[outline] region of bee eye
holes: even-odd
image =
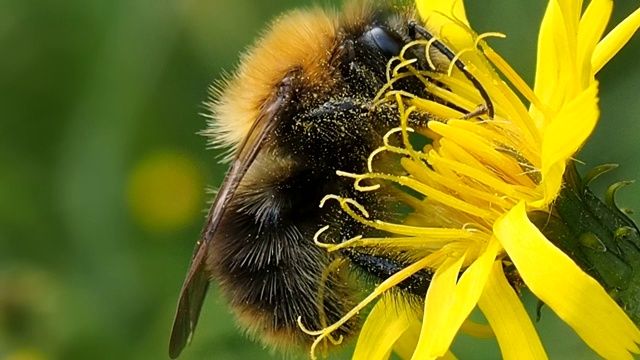
[[[390,58],[399,55],[404,44],[399,38],[395,37],[380,27],[375,27],[363,34],[360,40],[367,45],[377,48],[385,57]]]

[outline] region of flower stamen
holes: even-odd
[[[298,316],[298,325],[303,332],[311,336],[317,336],[311,347],[310,354],[311,360],[318,360],[315,354],[316,348],[321,341],[329,336],[335,331],[352,318],[358,314],[370,303],[388,290],[394,287],[415,273],[427,267],[434,262],[435,256],[430,255],[404,268],[391,276],[377,286],[370,294],[338,321],[329,326],[319,330],[311,330],[306,328],[302,322],[302,318]],[[340,336],[339,341],[341,342],[344,337]],[[441,255],[439,252],[432,255]]]

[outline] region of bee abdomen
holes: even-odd
[[[336,322],[353,307],[356,291],[346,266],[329,266],[337,259],[313,243],[313,236],[317,229],[323,210],[317,207],[325,187],[326,179],[317,179],[294,164],[281,159],[274,170],[274,160],[266,153],[246,176],[228,210],[214,239],[214,246],[207,262],[238,318],[239,324],[251,334],[259,336],[266,345],[284,348],[293,346],[302,347],[312,342],[314,338],[301,331],[298,320],[308,329],[317,330]],[[339,329],[334,335],[346,337],[355,332],[359,322],[354,318]],[[269,161],[270,177],[260,167],[261,161]]]
[[[298,323],[298,317],[306,328],[316,330],[337,321],[352,308],[354,291],[344,268],[325,273],[332,259],[311,241],[312,235],[303,236],[299,231],[283,232],[267,228],[246,227],[244,234],[234,231],[237,242],[250,241],[252,246],[243,245],[233,249],[233,245],[227,244],[227,251],[223,258],[219,259],[216,273],[222,290],[228,298],[239,319],[240,325],[253,334],[260,334],[266,344],[275,346],[298,345],[311,342],[312,338],[302,332]],[[346,337],[357,324],[351,321],[338,332]]]

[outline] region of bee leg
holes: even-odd
[[[336,52],[332,58],[330,62],[333,67],[340,69],[340,71],[345,78],[350,77],[353,72],[357,71],[357,64],[355,61],[356,57],[355,44],[353,40],[347,39],[339,46]]]
[[[382,281],[387,279],[406,267],[406,265],[385,257],[362,253],[350,249],[346,249],[342,252],[355,266],[369,275]],[[412,294],[423,297],[427,291],[434,274],[426,270],[420,270],[398,284],[397,287]]]
[[[488,114],[489,109],[487,108],[486,104],[480,104],[476,109],[468,113],[463,116],[463,119],[467,120],[472,118],[477,117]]]
[[[456,56],[444,43],[434,38],[433,34],[432,34],[423,27],[419,25],[413,20],[411,20],[408,25],[409,29],[409,36],[414,39],[416,38],[416,33],[423,37],[425,39],[429,41],[433,39],[432,45],[446,57],[451,61],[453,61],[455,66],[457,67],[474,86],[479,92],[481,96],[485,101],[486,113],[491,120],[494,116],[494,106],[487,92],[477,78],[471,74],[464,63],[459,59]],[[477,112],[476,110],[469,114]],[[473,117],[478,115],[468,117]]]

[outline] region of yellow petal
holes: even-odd
[[[482,339],[491,338],[495,338],[495,334],[491,326],[477,323],[468,319],[461,325],[460,330],[468,335],[472,336],[476,338],[484,338]]]
[[[411,359],[416,347],[417,343],[418,343],[421,330],[421,324],[419,320],[416,319],[411,322],[410,326],[400,337],[396,342],[393,347],[394,352],[402,359]]]
[[[440,0],[436,1],[430,0],[416,0],[416,6],[421,17],[426,21],[437,20],[434,18],[439,18],[439,21],[445,21],[443,16],[434,14],[434,12],[440,13],[452,19],[456,19],[468,26],[469,24],[466,14],[463,0]],[[437,29],[441,27],[439,26],[431,29]]]
[[[556,48],[556,56],[553,60],[545,59],[547,61],[557,61],[559,64],[559,72],[557,78],[553,80],[557,89],[550,103],[551,108],[557,111],[561,108],[563,104],[571,99],[581,92],[578,62],[577,53],[578,43],[577,38],[580,16],[582,8],[582,0],[554,0],[558,5],[559,10],[554,18],[554,40]]]
[[[445,355],[459,329],[476,305],[481,294],[496,256],[501,247],[493,238],[489,243],[485,252],[467,268],[456,285],[456,281],[464,256],[455,262],[449,260],[437,270],[427,294],[423,324],[421,336],[414,355],[414,359],[432,358]]]
[[[545,211],[548,210],[550,204],[554,201],[560,190],[562,188],[564,172],[566,168],[566,163],[562,162],[557,162],[543,174],[543,180],[536,190],[543,196],[540,199],[535,201],[527,202],[528,206]]]
[[[410,313],[396,306],[397,299],[390,299],[385,297],[379,300],[373,308],[367,318],[361,330],[352,360],[379,360],[387,359],[395,343],[401,336],[411,325]]]
[[[549,59],[555,59],[555,46],[553,28],[553,17],[556,16],[557,6],[555,1],[549,1],[539,31],[537,46],[537,57],[534,87],[534,92],[545,104],[553,89],[557,79],[558,67],[558,63],[554,61],[549,61]]]
[[[412,359],[416,360],[429,359],[434,359],[445,354],[448,349],[435,349],[440,345],[437,340],[439,336],[438,331],[447,327],[452,305],[455,297],[455,287],[460,270],[464,260],[464,256],[457,258],[448,258],[443,265],[437,269],[427,292],[427,296],[425,302],[425,314],[421,334]]]
[[[599,116],[597,83],[595,81],[591,86],[580,94],[573,100],[569,104],[565,105],[557,116],[547,128],[543,139],[542,148],[542,172],[543,178],[552,166],[558,162],[565,162],[575,154],[590,135],[595,127]]]
[[[555,0],[559,5],[561,12],[563,20],[563,28],[566,33],[569,39],[570,51],[574,54],[577,47],[576,36],[575,36],[578,32],[579,23],[580,19],[580,15],[582,11],[582,0]]]
[[[577,65],[581,70],[581,78],[582,88],[585,89],[594,78],[595,73],[592,70],[592,64],[591,60],[593,52],[604,32],[611,15],[613,4],[613,0],[592,0],[589,4],[579,24],[578,41],[578,61]]]
[[[572,327],[585,342],[601,356],[607,359],[633,359],[629,352],[639,352],[637,345],[640,341],[640,332],[630,319],[597,282],[581,270],[569,257],[547,240],[541,232],[527,218],[525,204],[521,202],[494,224],[494,233],[506,250],[525,283],[536,296],[550,307],[561,319]]]
[[[560,81],[565,74],[561,70],[571,66],[566,64],[569,60],[569,56],[562,51],[567,48],[566,42],[566,32],[562,31],[564,27],[564,22],[560,8],[557,1],[549,1],[547,7],[541,26],[538,39],[537,58],[534,91],[540,101],[554,111],[557,111],[564,100],[564,95],[567,85],[567,81]],[[536,120],[538,127],[542,132],[546,126],[545,118],[538,108],[531,106],[530,111],[531,117]]]
[[[507,281],[503,272],[501,261],[495,261],[489,278],[478,304],[496,334],[503,358],[507,360],[512,359],[548,359],[534,327],[523,305],[513,289]]]
[[[416,348],[419,338],[421,330],[421,322],[415,317],[408,316],[409,326],[399,337],[393,346],[393,351],[402,359],[411,359]],[[399,299],[390,299],[393,300],[386,303],[387,311],[394,312],[397,314],[402,313],[407,316],[407,312],[400,309],[396,306],[396,301]],[[457,360],[457,358],[449,351],[442,357],[438,358],[438,360]],[[383,330],[386,325],[380,326]],[[399,317],[403,315],[395,315]],[[384,331],[390,331],[385,329]]]
[[[425,23],[427,29],[437,38],[449,44],[455,44],[459,50],[464,48],[474,46],[473,38],[468,30],[469,24],[466,14],[463,0],[440,0],[436,1],[430,0],[416,0],[416,5],[419,13]]]
[[[452,352],[448,351],[444,356],[438,358],[438,360],[457,360],[457,358]]]
[[[596,46],[592,59],[592,65],[594,73],[599,72],[611,59],[631,38],[640,26],[640,9],[638,9],[617,26]]]

